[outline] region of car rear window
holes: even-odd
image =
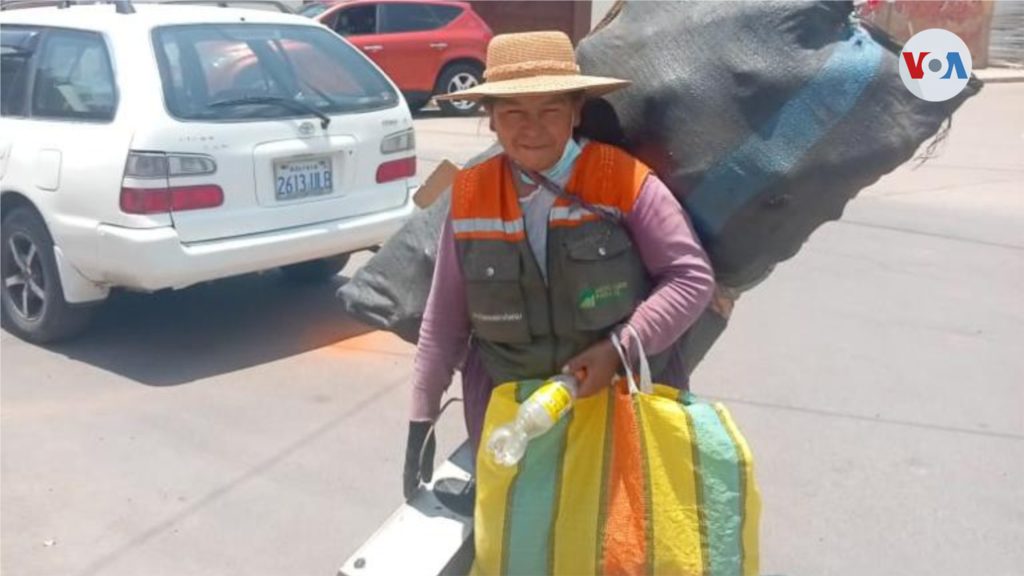
[[[408,3],[383,3],[384,13],[382,32],[387,33],[396,33],[426,31],[440,28],[446,25],[456,18],[463,11],[459,8],[454,6]]]
[[[454,20],[463,13],[463,9],[455,6],[443,5],[430,5],[430,9],[433,13],[435,18],[439,21],[442,26],[446,25]]]
[[[311,18],[318,16],[327,10],[330,6],[325,3],[314,3],[305,5],[297,12],[301,15]]]
[[[214,121],[289,117],[300,115],[294,108],[265,102],[239,105],[224,105],[247,99],[290,99],[328,114],[363,112],[397,106],[399,98],[385,77],[348,44],[325,29],[319,27],[269,24],[203,24],[161,27],[154,31],[154,42],[161,73],[166,104],[172,115],[181,119]]]

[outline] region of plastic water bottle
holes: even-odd
[[[578,389],[578,383],[575,377],[568,375],[559,375],[548,380],[520,405],[514,421],[493,430],[488,440],[487,449],[499,466],[511,467],[517,465],[524,455],[529,441],[546,433],[572,408]]]

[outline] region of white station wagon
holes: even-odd
[[[413,211],[411,196],[416,169],[411,113],[395,86],[376,66],[339,36],[304,17],[260,11],[177,5],[116,4],[22,9],[0,12],[2,109],[0,113],[0,182],[2,186],[2,308],[5,327],[25,339],[42,343],[68,337],[85,328],[93,304],[104,300],[114,286],[150,292],[278,267],[290,278],[313,281],[339,273],[350,253],[379,245],[398,229]]]

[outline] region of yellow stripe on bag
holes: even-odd
[[[756,576],[759,572],[759,543],[758,538],[761,507],[760,496],[755,483],[753,473],[753,457],[744,437],[739,431],[729,412],[723,405],[717,403],[713,406],[719,414],[731,437],[742,460],[741,465],[742,477],[741,482],[744,492],[744,512],[742,528],[742,537],[744,557],[743,566],[743,576]]]
[[[600,478],[603,465],[608,409],[608,394],[599,394],[578,400],[574,412],[574,416],[568,430],[559,503],[559,509],[567,512],[558,514],[555,522],[553,574],[583,575],[597,573],[596,560],[598,556],[599,528],[599,508],[602,495]]]
[[[477,511],[474,522],[475,540],[477,554],[471,574],[483,576],[496,576],[504,573],[505,538],[507,531],[507,516],[512,483],[517,474],[517,468],[499,466],[490,458],[484,445],[480,448],[477,458]],[[516,383],[502,384],[494,389],[486,414],[481,442],[485,442],[494,428],[514,420],[518,409],[515,398]]]
[[[653,541],[647,545],[654,547],[653,572],[654,576],[699,575],[704,573],[705,562],[702,549],[696,477],[691,456],[691,438],[686,425],[686,416],[682,407],[675,399],[657,395],[641,395],[639,402],[642,418],[645,448],[650,456],[648,460],[652,495],[652,509],[647,512],[653,516]]]

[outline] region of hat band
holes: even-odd
[[[543,75],[578,75],[580,70],[578,65],[570,61],[540,60],[542,61],[532,61],[488,67],[484,74],[485,80],[491,82],[526,78]]]

